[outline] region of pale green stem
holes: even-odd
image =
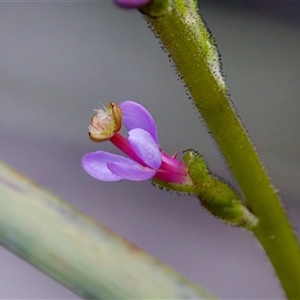
[[[300,299],[300,252],[297,240],[286,217],[278,196],[265,171],[255,151],[253,146],[242,125],[229,102],[225,85],[219,71],[217,54],[214,48],[212,40],[198,14],[195,1],[191,0],[176,0],[170,5],[161,6],[161,0],[153,0],[140,10],[145,14],[146,19],[152,26],[157,36],[161,41],[172,59],[179,74],[184,81],[193,99],[196,106],[206,123],[211,134],[216,141],[243,193],[245,204],[248,208],[259,220],[258,225],[251,230],[265,250],[276,272],[286,294],[289,299]]]
[[[207,293],[137,247],[71,207],[18,174],[0,162],[0,243],[61,283],[78,295],[87,299],[216,299]]]

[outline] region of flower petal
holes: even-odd
[[[154,120],[148,110],[141,105],[133,101],[127,100],[128,101],[121,102],[119,106],[121,108],[122,112],[122,121],[124,125],[127,129],[128,131],[135,128],[141,128],[145,130],[150,133],[157,145],[158,141],[158,137],[157,128]]]
[[[128,141],[136,155],[147,165],[151,168],[155,170],[157,170],[160,166],[162,162],[162,158],[161,153],[156,143],[149,132],[145,131],[144,129],[137,128],[130,130],[128,133]]]
[[[148,3],[151,0],[114,0],[116,4],[120,5],[121,7],[128,8],[136,8],[144,5]]]
[[[147,180],[151,178],[155,175],[156,171],[151,169],[147,167],[144,167],[136,162],[130,160],[129,159],[130,163],[118,162],[114,161],[107,164],[112,173],[124,179],[136,181],[140,181]]]
[[[125,163],[128,161],[132,162],[130,159],[117,155],[102,151],[96,151],[98,152],[93,152],[89,153],[82,158],[82,165],[86,172],[93,177],[99,180],[106,181],[118,181],[123,179],[123,178],[111,172],[111,170],[107,167],[107,163],[112,161]]]

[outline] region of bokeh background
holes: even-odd
[[[110,101],[119,102],[126,99],[132,99],[146,106],[157,121],[161,146],[166,152],[171,153],[191,148],[198,150],[204,156],[213,172],[235,183],[200,117],[194,109],[168,60],[140,14],[136,11],[120,10],[109,1],[37,1],[0,2],[0,158],[38,183],[172,267],[194,282],[204,287],[222,299],[283,299],[283,293],[267,259],[253,237],[244,230],[227,226],[215,219],[202,209],[195,198],[160,191],[147,182],[130,182],[106,183],[97,181],[87,175],[81,167],[81,157],[88,152],[100,149],[118,153],[109,143],[95,144],[88,139],[87,127],[94,108]],[[201,13],[213,33],[222,56],[224,70],[233,102],[282,198],[295,229],[300,225],[300,189],[299,94],[300,64],[299,60],[300,40],[299,2],[278,1],[200,1]],[[78,297],[33,267],[1,247],[0,252],[0,299],[78,299]]]

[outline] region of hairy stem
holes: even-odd
[[[278,196],[265,171],[252,144],[228,99],[228,94],[218,66],[218,55],[210,35],[199,17],[195,0],[174,0],[172,4],[159,10],[157,4],[162,0],[152,0],[149,5],[145,6],[141,10],[159,38],[172,59],[179,74],[184,81],[192,97],[196,107],[202,116],[228,164],[243,193],[245,204],[250,211],[259,219],[258,225],[251,229],[254,234],[265,250],[276,272],[288,299],[300,299],[300,252],[297,240],[286,217]]]

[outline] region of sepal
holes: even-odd
[[[160,180],[154,177],[152,180],[152,184],[162,190],[164,189],[168,191],[173,191],[181,193],[194,194],[195,194],[195,190],[193,185],[177,183],[171,183],[166,181]]]

